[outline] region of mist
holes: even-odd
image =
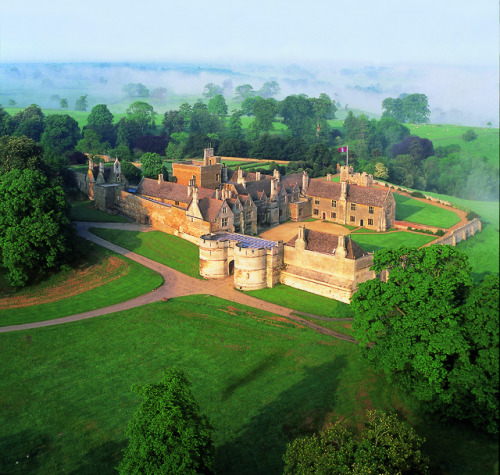
[[[258,64],[254,63],[208,64],[180,63],[13,63],[0,65],[0,103],[6,108],[12,99],[19,108],[35,103],[44,108],[59,108],[57,97],[68,99],[70,110],[78,97],[87,93],[89,107],[99,103],[106,103],[113,112],[123,112],[134,99],[126,97],[121,88],[128,83],[143,83],[150,91],[159,87],[167,88],[168,102],[154,105],[159,114],[184,102],[192,103],[201,98],[204,86],[209,83],[221,85],[225,81],[232,81],[233,88],[242,84],[251,84],[256,92],[265,81],[276,80],[281,87],[280,100],[291,94],[305,94],[313,98],[324,92],[339,104],[339,109],[354,109],[371,117],[380,117],[382,101],[388,97],[397,97],[401,94],[421,93],[427,95],[431,112],[431,122],[476,126],[492,125],[498,128],[499,81],[497,68],[438,65],[387,64],[381,65],[350,63],[307,62],[287,64]],[[225,95],[231,110],[237,107],[237,103],[231,104],[232,93]]]

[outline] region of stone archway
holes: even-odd
[[[228,262],[228,275],[234,275],[234,260],[232,260]]]

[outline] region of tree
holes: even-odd
[[[151,98],[156,101],[160,104],[164,104],[166,102],[168,93],[167,89],[163,87],[159,87],[154,89],[153,89],[151,93]]]
[[[365,357],[378,370],[384,371],[388,380],[420,400],[428,410],[453,418],[468,420],[493,432],[497,430],[498,408],[498,275],[488,279],[478,288],[474,288],[470,275],[470,265],[465,254],[450,246],[435,245],[419,249],[403,247],[396,250],[386,250],[375,253],[371,269],[378,274],[386,270],[390,273],[386,282],[375,279],[361,284],[353,297],[351,305],[355,312],[353,330],[355,338],[359,340]],[[483,334],[477,328],[482,328]]]
[[[223,87],[220,86],[213,83],[209,83],[204,86],[203,96],[207,99],[211,99],[218,95],[222,95],[224,91]]]
[[[261,88],[257,93],[260,96],[265,99],[267,99],[276,96],[280,93],[280,87],[277,81],[273,80],[265,82]]]
[[[66,98],[62,98],[60,101],[60,108],[63,109],[67,109],[68,107],[68,102]]]
[[[416,124],[429,122],[430,110],[428,104],[428,99],[426,95],[422,94],[401,94],[398,99],[390,98],[383,99],[382,106],[384,110],[383,117],[390,117],[402,122],[414,123]]]
[[[207,108],[210,114],[218,116],[219,118],[223,118],[227,115],[228,109],[226,102],[224,98],[221,94],[217,94],[208,101]]]
[[[109,142],[113,147],[116,142],[116,127],[113,125],[114,117],[105,104],[99,104],[93,107],[87,119],[87,124],[84,129],[92,129],[100,136],[103,142]]]
[[[476,139],[477,139],[478,135],[475,133],[473,129],[468,129],[462,136],[463,140],[467,142],[470,142]]]
[[[155,120],[156,113],[151,105],[145,102],[137,101],[130,105],[126,112],[129,119],[133,120],[139,124],[141,128],[141,131],[149,127],[153,127],[155,123],[154,118]]]
[[[111,147],[109,143],[102,143],[100,135],[96,133],[93,129],[85,129],[83,132],[83,138],[78,141],[74,149],[83,153],[89,153],[93,155],[101,154],[105,154]]]
[[[40,169],[42,165],[43,149],[36,141],[24,136],[19,137],[9,136],[0,137],[0,174],[4,174],[16,169],[23,170],[27,169],[31,170]]]
[[[428,474],[428,458],[422,454],[421,447],[424,441],[414,430],[399,420],[395,414],[387,414],[380,411],[368,411],[360,436],[356,436],[348,428],[345,422],[339,422],[329,427],[317,435],[297,439],[288,445],[284,458],[285,465],[284,474],[327,474],[331,475],[381,473],[400,474]]]
[[[125,92],[129,97],[136,98],[143,98],[147,97],[151,94],[150,93],[146,86],[140,83],[128,83],[122,87],[123,92]]]
[[[135,139],[141,135],[141,125],[136,121],[132,119],[123,117],[119,121],[117,125],[117,146],[124,145],[131,148],[133,143]]]
[[[213,427],[208,418],[202,414],[190,390],[190,384],[183,372],[169,368],[165,373],[160,383],[147,385],[142,387],[134,386],[133,390],[143,398],[126,432],[130,442],[124,452],[124,458],[118,468],[122,474],[139,473],[149,474],[168,473],[181,473],[186,475],[203,473],[208,474],[213,473],[214,448],[212,440]]]
[[[44,271],[56,269],[65,263],[72,248],[72,229],[69,217],[69,206],[63,189],[58,185],[52,184],[40,170],[32,169],[14,169],[0,177],[0,247],[1,265],[7,269],[9,282],[14,286],[24,286],[34,276]]]
[[[20,136],[25,136],[39,142],[41,135],[43,132],[45,124],[45,116],[39,106],[35,104],[31,104],[30,106],[14,115],[12,119],[12,123],[13,135]]]
[[[123,174],[130,184],[138,184],[141,178],[141,170],[137,167],[133,165],[128,161],[126,161],[121,163],[121,170]]]
[[[307,98],[305,95],[291,95],[293,96],[288,96],[280,103],[280,112],[284,122],[294,137],[302,136],[303,137],[312,136],[316,129],[316,122],[314,119],[314,112],[312,103]]]
[[[82,95],[76,100],[75,105],[75,110],[78,111],[86,111],[88,107],[87,99],[88,95]]]
[[[0,137],[4,136],[5,135],[9,135],[10,130],[11,126],[11,117],[3,108],[1,104],[0,105]]]
[[[277,110],[277,102],[273,99],[264,99],[261,97],[257,96],[254,101],[252,110],[255,118],[251,126],[252,131],[256,137],[257,136],[262,133],[269,133],[273,128],[273,123]]]
[[[45,129],[41,137],[40,142],[46,151],[51,151],[62,156],[63,153],[74,149],[80,137],[80,130],[77,121],[68,115],[61,115],[55,114],[49,116],[46,120]]]
[[[235,89],[235,95],[234,99],[241,102],[245,100],[246,98],[251,97],[255,95],[255,92],[250,84],[246,84],[238,86]]]
[[[141,156],[141,167],[142,173],[145,177],[150,178],[157,178],[159,174],[163,174],[167,176],[165,168],[164,169],[163,158],[159,154],[155,153],[147,152]]]
[[[379,178],[386,181],[389,176],[388,169],[382,162],[377,162],[375,165],[375,171],[374,176],[375,178]]]

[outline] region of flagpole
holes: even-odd
[[[347,144],[346,151],[346,165],[348,168],[348,146]]]

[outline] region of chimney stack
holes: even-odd
[[[262,172],[258,171],[256,173],[256,181],[260,181],[261,179],[261,173]]]
[[[277,169],[273,171],[273,178],[277,180],[279,183],[280,179],[280,171]]]
[[[335,255],[339,257],[345,258],[347,253],[346,249],[345,240],[345,236],[343,235],[339,235],[338,238],[338,243],[337,247],[335,251]]]
[[[163,174],[158,174],[158,185],[162,185],[160,184],[164,181],[163,177]]]
[[[305,250],[307,244],[305,234],[305,225],[299,226],[297,238],[295,242],[295,248],[301,250]]]

